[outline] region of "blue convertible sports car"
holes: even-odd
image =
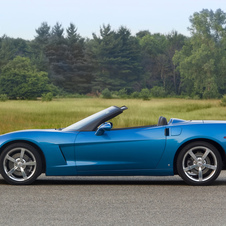
[[[128,128],[113,129],[112,123],[107,121],[120,114],[128,108],[126,106],[120,107],[112,106],[63,129],[29,130],[19,131],[6,134],[0,136],[0,172],[3,177],[8,183],[17,185],[32,184],[40,174],[44,173],[48,176],[129,176],[140,175],[153,176],[180,175],[186,183],[193,185],[208,185],[216,179],[224,165],[226,158],[226,122],[222,121],[187,121],[179,119],[171,119],[168,123],[165,117],[160,117],[157,125]]]

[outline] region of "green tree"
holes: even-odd
[[[186,43],[182,50],[177,52],[174,57],[174,62],[182,78],[182,85],[188,93],[190,95],[198,95],[204,98],[214,98],[218,97],[220,92],[222,94],[226,92],[226,68],[225,64],[226,56],[226,27],[225,29],[226,21],[226,14],[222,11],[220,9],[215,12],[205,9],[198,13],[194,13],[190,19],[191,25],[190,30],[192,36]]]
[[[15,39],[13,38],[8,37],[5,35],[1,38],[0,45],[0,68],[4,65],[5,65],[11,60],[12,60],[17,56],[27,57],[31,57],[32,53],[31,55],[30,42],[28,41],[26,41],[20,38]]]
[[[140,32],[136,33],[136,37],[141,39],[145,36],[151,35],[151,34],[149,30],[141,30],[143,31],[138,31]]]
[[[46,72],[37,71],[36,67],[32,65],[30,59],[28,58],[18,56],[15,58],[2,68],[0,76],[0,94],[5,94],[11,99],[34,99],[42,95],[41,94],[50,90],[49,81]]]
[[[53,27],[50,33],[50,36],[47,44],[45,47],[44,52],[46,57],[47,57],[49,65],[48,66],[49,77],[51,82],[55,85],[62,88],[64,83],[65,83],[65,73],[68,69],[68,65],[66,57],[65,57],[68,53],[68,49],[66,43],[66,41],[63,35],[64,31],[61,24],[57,23],[53,26]]]
[[[77,33],[77,29],[73,23],[70,23],[70,26],[66,29],[67,33],[67,39],[69,43],[73,45],[75,43],[79,42],[83,43],[84,39],[82,39],[82,37]]]
[[[160,34],[147,34],[141,38],[138,37],[139,42],[142,50],[142,67],[144,68],[144,72],[143,81],[142,87],[145,87],[150,88],[157,85],[160,86],[164,86],[165,80],[165,71],[167,68],[165,60],[166,58],[164,55],[166,48],[167,41],[165,36]]]
[[[86,50],[84,39],[78,34],[77,29],[74,24],[71,23],[67,30],[67,35],[66,39],[68,48],[67,61],[70,67],[69,68],[67,74],[67,82],[65,87],[63,88],[67,91],[72,92],[83,93],[87,93],[91,91],[91,85],[93,77],[92,70],[92,64],[90,60],[89,55]]]
[[[43,22],[39,28],[35,30],[37,34],[37,37],[36,35],[35,40],[42,48],[47,45],[48,42],[50,37],[50,31],[51,27],[46,23],[48,22]]]
[[[31,46],[32,52],[33,54],[31,59],[32,63],[36,65],[38,70],[44,71],[48,72],[49,68],[49,64],[48,59],[46,56],[46,52],[45,52],[47,44],[48,45],[50,37],[50,31],[51,27],[45,22],[44,21],[38,29],[36,29],[37,36],[35,36],[35,39],[31,41]]]
[[[180,74],[176,69],[175,65],[173,61],[173,57],[174,57],[176,51],[180,51],[184,45],[187,39],[184,35],[180,34],[176,31],[173,31],[166,36],[167,40],[167,42],[165,54],[168,59],[168,66],[169,70],[168,71],[166,85],[164,90],[170,94],[172,93],[179,94],[180,94],[180,89],[181,81]]]
[[[142,65],[144,69],[143,84],[144,88],[145,87],[151,88],[155,86],[161,86],[169,93],[173,92],[178,93],[179,88],[180,84],[180,77],[178,72],[176,72],[172,59],[174,55],[176,50],[180,50],[183,45],[185,40],[185,36],[179,34],[175,31],[173,31],[167,35],[157,34],[151,34],[146,32],[141,36],[137,36],[142,50]]]
[[[97,90],[101,90],[105,88],[109,88],[111,90],[119,90],[125,88],[129,91],[136,88],[136,84],[139,79],[141,74],[140,57],[140,51],[139,44],[134,36],[133,38],[130,32],[126,27],[121,27],[116,31],[111,30],[111,26],[107,25],[100,28],[100,34],[99,38],[96,34],[93,34],[92,50],[95,57],[97,67],[96,68],[95,82],[94,83],[93,88]]]
[[[51,32],[48,43],[45,48],[45,54],[48,59],[49,65],[49,75],[51,82],[57,86],[63,89],[68,92],[73,93],[88,93],[91,89],[91,84],[92,76],[90,63],[88,62],[88,58],[85,51],[84,39],[77,33],[77,29],[72,22],[66,31],[67,34],[65,38],[64,34],[64,30],[60,24],[56,23]]]

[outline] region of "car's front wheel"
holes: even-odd
[[[207,185],[213,182],[219,175],[221,171],[222,167],[222,160],[220,155],[217,149],[212,145],[206,142],[193,142],[184,147],[181,151],[178,156],[177,163],[177,167],[178,173],[185,182],[192,185]]]
[[[35,181],[36,178],[41,174],[42,166],[42,162],[39,154],[37,150],[32,146],[28,144],[24,143],[17,143],[10,145],[3,150],[0,157],[0,172],[3,177],[8,183],[16,185],[23,185],[30,184]]]

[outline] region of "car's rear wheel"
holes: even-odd
[[[185,182],[191,185],[207,185],[213,182],[219,175],[221,171],[222,167],[222,160],[220,155],[217,149],[212,145],[206,142],[193,142],[184,147],[181,151],[178,156],[177,163],[177,167],[178,173]]]
[[[32,146],[28,144],[24,143],[17,143],[10,145],[3,150],[0,157],[0,172],[4,179],[9,183],[15,185],[25,185],[30,184],[35,181],[37,177],[41,174],[42,167],[42,163],[41,158],[37,150]]]

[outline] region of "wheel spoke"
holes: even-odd
[[[197,160],[197,158],[193,152],[192,151],[191,149],[188,153],[189,153],[191,157],[195,160]]]
[[[210,152],[210,151],[211,150],[207,149],[206,150],[202,157],[202,160],[205,160],[208,155]]]
[[[31,161],[29,162],[23,163],[23,166],[29,166],[36,165],[36,161],[31,162],[33,161]]]
[[[16,163],[16,160],[12,157],[7,154],[6,156],[6,160],[7,159],[12,162]]]
[[[203,168],[199,167],[198,175],[199,177],[199,181],[202,181],[203,180],[203,176],[202,169]]]
[[[23,168],[24,167],[20,167],[21,172],[24,180],[28,179],[27,178],[27,176]]]
[[[217,166],[208,164],[203,164],[204,167],[214,170],[216,170]]]
[[[24,156],[25,150],[23,147],[21,150],[20,157],[20,161],[22,161]]]
[[[13,168],[9,171],[8,170],[7,175],[9,175],[9,176],[13,174],[16,169],[17,171],[18,167],[17,166],[13,166],[15,167]]]
[[[184,171],[188,171],[193,169],[197,167],[198,166],[194,164],[194,165],[189,166],[185,168],[184,167]]]

